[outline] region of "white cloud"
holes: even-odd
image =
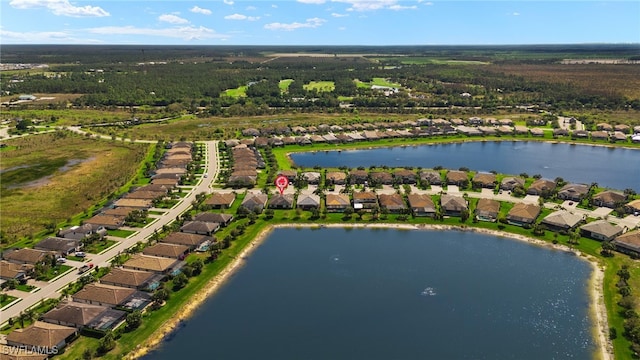
[[[219,34],[213,30],[202,26],[198,27],[190,26],[166,28],[157,29],[153,28],[140,28],[132,26],[108,26],[88,29],[90,33],[106,35],[136,35],[155,36],[171,38],[180,38],[186,40],[219,39],[227,38],[227,35]]]
[[[394,10],[402,10],[415,9],[416,7],[415,5],[409,6],[399,5],[397,0],[330,0],[336,2],[349,4],[351,6],[346,10],[351,11],[356,11],[360,12],[365,11],[371,11],[387,9]]]
[[[235,4],[234,3],[234,1],[232,0],[223,0],[224,4],[231,5]]]
[[[75,6],[70,3],[69,0],[10,0],[9,5],[18,9],[32,9],[45,8],[51,11],[54,15],[58,15],[74,17],[103,17],[110,16],[109,12],[106,11],[100,7],[87,5],[85,6]]]
[[[323,4],[327,1],[325,0],[297,0],[298,2],[308,4]]]
[[[297,22],[289,23],[278,23],[278,22],[266,24],[263,28],[270,30],[275,30],[292,31],[301,28],[317,28],[327,21],[320,18],[311,18],[302,23]]]
[[[425,3],[425,0],[418,0],[417,2],[422,4],[426,6],[432,6],[433,4],[433,2],[427,1]]]
[[[338,18],[342,17],[346,17],[350,16],[348,14],[332,13],[331,16],[334,17]]]
[[[192,11],[190,12],[206,15],[211,15],[212,13],[212,11],[208,9],[204,8],[200,8],[199,6],[195,6],[189,10]]]
[[[165,22],[172,24],[185,24],[189,23],[189,21],[176,15],[172,14],[163,14],[158,17],[159,22],[160,21]]]
[[[514,16],[518,16],[521,14],[518,12],[513,12],[512,15]]]
[[[346,27],[339,27],[338,30],[343,31],[347,29]]]
[[[246,9],[248,11],[254,11],[258,9],[254,6],[247,6]]]
[[[105,42],[103,41],[90,38],[84,38],[76,37],[73,31],[45,31],[41,32],[37,31],[23,32],[17,32],[0,29],[0,36],[4,43],[27,44],[100,44]]]
[[[414,5],[410,6],[405,6],[399,5],[395,4],[397,5],[392,5],[388,7],[390,10],[394,10],[397,11],[402,10],[417,9],[417,6]]]
[[[235,13],[237,14],[228,15],[224,17],[224,19],[229,20],[240,20],[255,21],[260,19],[260,17],[246,16],[246,15]]]
[[[274,8],[278,8],[278,6],[274,4],[272,4],[271,7]]]

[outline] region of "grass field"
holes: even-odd
[[[285,80],[280,80],[279,85],[279,86],[281,93],[285,93],[287,92],[290,85],[294,80],[292,79],[283,79]]]
[[[89,124],[124,121],[132,119],[132,115],[129,111],[121,110],[100,110],[72,109],[56,110],[52,109],[32,110],[25,110],[3,109],[0,113],[0,120],[19,118],[34,120],[43,120],[59,126],[69,126],[79,124],[85,125]]]
[[[383,78],[372,78],[374,79],[370,82],[364,82],[357,80],[355,80],[356,84],[357,87],[364,88],[371,88],[372,85],[400,88],[401,84],[391,82],[387,79]]]
[[[304,90],[315,90],[319,92],[330,92],[334,90],[335,88],[335,83],[332,81],[312,81],[308,84],[303,85]]]
[[[21,237],[32,235],[52,223],[56,229],[59,223],[90,208],[96,203],[116,190],[135,175],[140,162],[144,159],[148,146],[118,142],[98,141],[64,133],[46,134],[6,141],[16,150],[3,152],[1,168],[2,172],[2,185],[0,189],[0,224],[4,234],[12,242]]]
[[[244,85],[246,86],[241,86],[237,88],[233,89],[229,89],[224,91],[223,95],[235,98],[244,97],[246,97],[246,91],[248,87],[248,86]]]

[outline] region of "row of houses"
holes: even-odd
[[[506,191],[511,191],[519,187],[529,195],[548,196],[556,191],[557,183],[552,180],[541,178],[535,180],[525,189],[525,179],[521,177],[507,176],[498,182],[496,173],[477,172],[471,178],[467,172],[458,170],[449,170],[443,175],[441,171],[431,170],[421,170],[417,171],[401,168],[390,171],[369,171],[362,169],[355,169],[347,171],[326,171],[324,178],[324,186],[335,185],[376,185],[415,184],[419,182],[424,185],[454,185],[465,188],[471,183],[472,187],[477,188],[499,189]],[[640,211],[640,201],[632,201],[625,205],[627,201],[627,195],[621,192],[610,190],[606,190],[592,196],[592,205],[600,207],[608,207],[613,209],[624,206],[629,213],[634,213]],[[567,183],[557,190],[556,196],[560,199],[579,202],[589,194],[590,186],[576,183]],[[298,176],[311,185],[319,185],[322,180],[322,174],[316,171],[300,172],[293,170],[279,171],[279,174],[288,178],[289,182],[293,183]]]
[[[112,206],[104,209],[98,214],[84,221],[83,225],[91,226],[94,231],[102,228],[107,229],[117,229],[123,226],[128,215],[135,211],[139,211],[146,210],[152,207],[156,201],[166,197],[174,190],[178,187],[182,176],[188,173],[187,166],[192,162],[193,147],[191,143],[185,142],[170,143],[152,176],[150,184],[135,188],[114,202]]]
[[[264,168],[265,164],[259,152],[252,146],[250,147],[245,144],[231,142],[226,145],[232,148],[232,152],[233,164],[229,178],[227,180],[227,185],[235,187],[251,187],[255,185],[257,180],[258,169]]]
[[[544,130],[539,128],[531,128],[521,125],[513,125],[513,121],[509,119],[498,119],[472,117],[466,122],[461,119],[419,119],[415,121],[369,123],[346,125],[324,125],[304,127],[298,126],[291,128],[286,127],[257,129],[251,128],[242,130],[243,136],[252,138],[244,144],[257,147],[293,145],[306,145],[314,143],[345,143],[392,138],[404,138],[462,134],[468,136],[523,135],[530,135],[536,137],[544,137]],[[579,130],[571,131],[561,128],[552,129],[554,137],[569,136],[576,138],[590,138],[594,140],[628,141],[628,135],[631,129],[626,125],[616,125],[615,130],[609,131],[593,131]],[[633,130],[640,134],[640,128]]]

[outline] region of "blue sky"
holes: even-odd
[[[120,44],[215,45],[466,45],[521,44],[610,43],[640,43],[640,1],[477,1],[323,0],[253,1],[235,0],[155,0],[135,1],[113,0],[0,0],[0,44]]]

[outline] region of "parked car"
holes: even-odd
[[[86,264],[79,268],[79,273],[81,274],[86,272],[93,268],[94,265],[91,263],[87,264]]]
[[[60,257],[56,259],[56,262],[60,264],[63,264],[67,262],[67,259],[63,257]]]
[[[77,257],[83,258],[87,256],[86,255],[84,252],[82,252],[78,251],[80,252],[75,252],[74,256],[75,255]]]

